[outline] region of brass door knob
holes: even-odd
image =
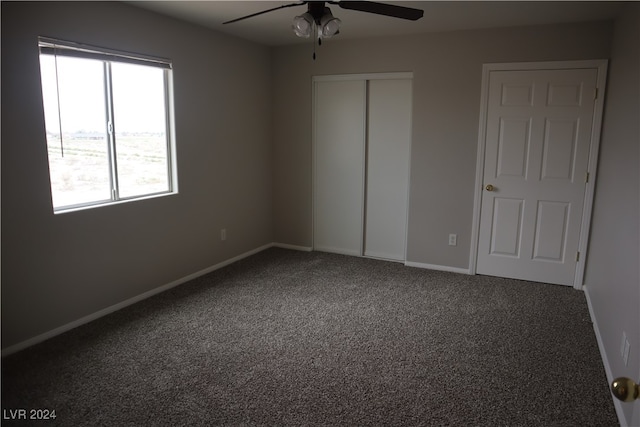
[[[616,398],[622,401],[627,402],[631,402],[636,399],[640,399],[640,385],[635,383],[632,379],[621,377],[614,380],[611,385],[612,392]]]
[[[486,190],[490,192],[493,191],[494,191],[494,186],[490,184],[488,184],[485,188]]]

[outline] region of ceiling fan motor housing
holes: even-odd
[[[313,18],[316,24],[320,25],[322,17],[325,13],[325,1],[309,1],[308,4],[308,11]]]

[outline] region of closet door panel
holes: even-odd
[[[364,190],[366,99],[366,81],[316,81],[314,88],[315,98],[314,121],[314,160],[314,249],[324,251],[355,255],[362,255],[363,240]]]
[[[369,85],[367,167],[366,180],[365,255],[375,257],[396,260],[405,260],[407,210],[408,206],[408,190],[411,132],[412,81],[408,79],[400,80],[370,80]]]

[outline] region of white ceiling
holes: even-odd
[[[419,21],[410,21],[367,13],[342,9],[337,5],[329,5],[334,15],[343,21],[338,39],[347,39],[469,29],[590,21],[612,19],[616,17],[621,8],[621,2],[609,1],[477,1],[381,1],[421,9],[426,13]],[[221,23],[239,17],[295,2],[287,1],[126,1],[130,4],[211,28],[215,30],[269,46],[279,46],[306,42],[292,34],[291,25],[293,17],[307,11],[304,5],[281,9],[242,21],[225,25]]]

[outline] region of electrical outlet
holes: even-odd
[[[449,245],[452,246],[456,246],[457,244],[457,235],[455,234],[449,234]]]
[[[220,230],[220,239],[221,241],[225,241],[227,237],[226,232],[226,228],[225,230],[224,228]]]

